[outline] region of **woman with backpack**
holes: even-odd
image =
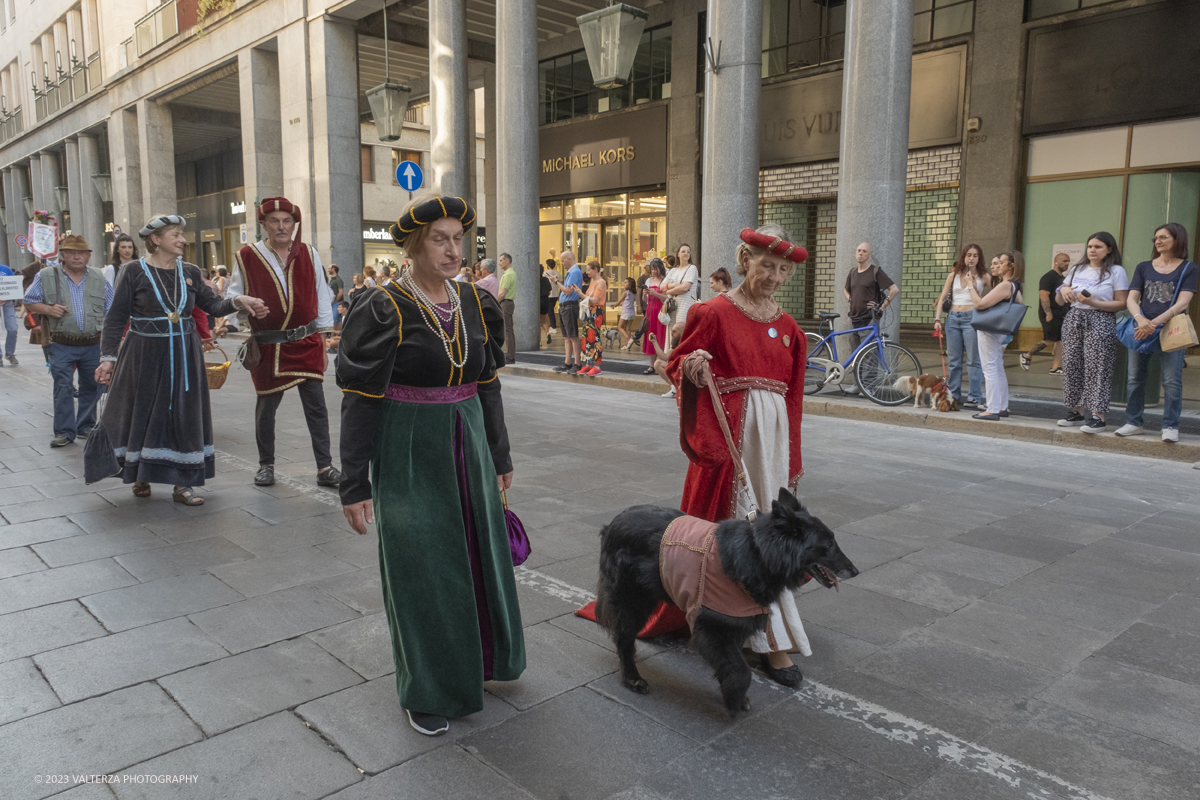
[[[1008,336],[979,329],[976,333],[983,374],[986,384],[986,409],[972,416],[975,420],[997,421],[1008,414],[1008,384],[1003,363],[1003,355]],[[1024,278],[1025,262],[1020,250],[999,255],[998,282],[986,295],[981,297],[974,281],[968,280],[968,290],[974,310],[979,311],[992,307],[1011,298],[1017,303],[1022,303],[1021,283]]]
[[[1159,328],[1178,315],[1187,313],[1188,306],[1197,289],[1200,267],[1187,260],[1188,246],[1186,229],[1179,223],[1166,223],[1154,231],[1152,260],[1139,263],[1130,282],[1126,305],[1136,324],[1135,339],[1139,342],[1158,335]],[[1128,349],[1128,390],[1126,408],[1126,424],[1116,431],[1118,436],[1126,437],[1144,433],[1143,422],[1147,376],[1150,359],[1156,353],[1160,355],[1164,400],[1161,437],[1163,442],[1178,442],[1180,417],[1182,409],[1182,372],[1187,348],[1166,352],[1156,345],[1148,354],[1133,348]]]
[[[1116,313],[1125,308],[1130,286],[1125,269],[1120,265],[1121,255],[1114,236],[1102,230],[1088,238],[1084,257],[1071,267],[1058,290],[1056,303],[1071,306],[1063,322],[1062,339],[1062,355],[1064,403],[1070,412],[1056,423],[1063,428],[1079,425],[1083,433],[1101,433],[1107,429],[1105,418],[1111,398],[1111,384],[1118,341],[1115,337]]]

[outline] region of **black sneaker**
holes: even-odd
[[[969,399],[960,403],[960,407],[963,409],[976,409],[980,408],[980,403]]]
[[[1061,367],[1057,367],[1059,368],[1054,368],[1050,370],[1048,374],[1055,375],[1062,375],[1063,371]]]
[[[255,476],[254,481],[255,485],[260,486],[267,486],[274,485],[275,481],[274,470],[273,465],[261,465]]]
[[[317,482],[319,486],[337,488],[344,476],[335,468],[331,466],[317,473]]]
[[[1105,432],[1108,429],[1105,421],[1093,416],[1089,419],[1087,423],[1081,426],[1080,432],[1092,434]]]
[[[565,371],[569,374],[575,375],[579,373],[582,368],[580,364],[573,364]]]
[[[570,363],[564,363],[557,367],[553,368],[552,372],[561,373],[565,373],[569,371],[571,367]]]
[[[1061,427],[1072,427],[1084,422],[1085,420],[1083,415],[1074,411],[1070,411],[1066,417],[1057,421],[1057,425]]]
[[[412,711],[405,709],[410,726],[419,733],[428,736],[437,736],[445,733],[449,728],[448,720],[440,716]]]

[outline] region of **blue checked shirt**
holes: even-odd
[[[84,298],[84,290],[86,282],[86,274],[77,284],[72,280],[64,269],[60,266],[55,268],[62,270],[62,281],[68,288],[71,299],[72,312],[75,319],[81,323],[85,319]],[[41,280],[41,274],[39,271],[23,298],[24,303],[46,303],[45,295]],[[112,284],[105,280],[105,313],[110,310],[114,297],[114,292]]]

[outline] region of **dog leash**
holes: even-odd
[[[685,357],[682,365],[685,378],[694,384],[707,386],[712,405],[732,460],[737,470],[735,481],[739,491],[744,491],[748,509],[747,520],[753,522],[758,514],[758,508],[749,487],[746,471],[741,452],[734,443],[726,413],[715,385],[715,381],[708,361],[699,353],[692,353]]]
[[[939,339],[939,352],[943,369],[941,377],[944,385],[947,378],[946,352],[942,336],[943,326],[939,319],[935,325],[935,331],[934,335]]]

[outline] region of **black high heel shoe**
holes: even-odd
[[[791,688],[799,687],[803,680],[803,675],[799,667],[795,665],[780,669],[773,668],[769,662],[768,654],[762,654],[762,667],[767,676],[776,682],[784,686]]]

